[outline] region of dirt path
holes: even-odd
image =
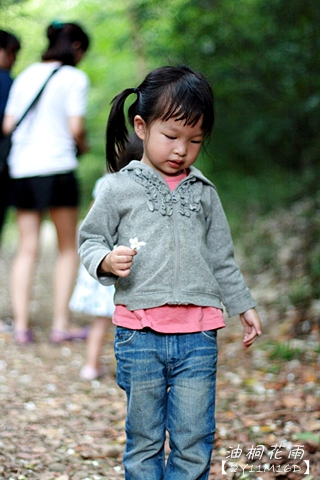
[[[51,282],[51,269],[54,253],[54,246],[49,235],[37,271],[31,317],[37,343],[23,348],[16,346],[8,332],[0,334],[0,479],[11,480],[37,479],[42,480],[116,480],[124,478],[121,461],[124,445],[125,394],[116,386],[115,365],[113,354],[113,331],[107,335],[102,359],[109,372],[101,381],[85,382],[79,380],[79,372],[84,360],[85,345],[80,342],[56,347],[48,342],[52,304],[50,292]],[[320,400],[319,369],[320,359],[319,338],[317,334],[298,340],[283,339],[282,344],[278,340],[279,332],[268,333],[250,351],[244,352],[241,347],[242,336],[237,319],[231,319],[220,337],[219,369],[217,387],[217,432],[210,479],[257,479],[320,480]],[[2,320],[11,315],[8,278],[15,242],[9,235],[0,254],[0,316]],[[78,316],[75,321],[83,326],[89,320]]]

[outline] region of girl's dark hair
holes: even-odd
[[[74,43],[80,43],[78,48],[84,52],[89,48],[89,37],[79,25],[74,23],[67,23],[53,22],[47,29],[47,36],[49,43],[47,50],[42,54],[42,60],[55,60],[60,61],[64,65],[69,65],[74,66],[76,62],[75,56]]]
[[[10,50],[14,52],[18,52],[20,50],[21,46],[19,39],[16,36],[9,32],[2,30],[0,30],[0,48],[6,50]]]
[[[125,89],[112,100],[112,106],[107,125],[106,138],[106,149],[108,169],[114,172],[118,170],[118,160],[125,150],[128,139],[128,131],[126,123],[124,104],[128,96],[133,93],[138,96],[128,110],[129,123],[133,126],[135,116],[140,115],[148,127],[156,120],[168,121],[171,117],[179,121],[184,121],[186,125],[194,126],[202,117],[202,128],[205,139],[210,136],[214,122],[214,106],[212,89],[204,76],[200,73],[194,71],[189,66],[165,66],[151,71],[137,88]]]

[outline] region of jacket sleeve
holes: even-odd
[[[104,285],[107,286],[114,284],[118,277],[112,274],[98,275],[98,268],[105,256],[109,254],[117,243],[117,229],[119,222],[119,216],[113,202],[114,198],[111,185],[106,178],[99,188],[97,197],[82,224],[79,231],[79,254],[82,262],[88,271],[90,275]]]
[[[230,317],[235,315],[240,314],[257,305],[245,283],[244,279],[234,257],[234,248],[228,223],[218,195],[215,188],[210,188],[210,200],[208,208],[207,223],[207,242],[212,261],[215,276],[220,288],[223,303]]]

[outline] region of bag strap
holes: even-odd
[[[47,84],[51,78],[61,67],[60,65],[59,67],[53,70],[48,77],[45,82],[36,96],[32,101],[24,113],[16,124],[14,128],[14,130],[19,126],[31,109],[36,103],[39,99],[41,95]]]

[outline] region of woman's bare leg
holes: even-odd
[[[54,274],[54,302],[53,329],[59,331],[69,331],[69,319],[70,313],[68,304],[71,296],[78,267],[77,238],[77,230],[78,208],[57,207],[50,210],[51,218],[55,226],[57,233],[59,251]]]
[[[41,217],[41,212],[22,210],[17,210],[17,222],[19,233],[19,243],[16,255],[13,263],[11,285],[12,292],[13,312],[15,332],[23,332],[28,329],[29,317],[29,308],[31,284],[36,260],[39,248],[39,244]]]

